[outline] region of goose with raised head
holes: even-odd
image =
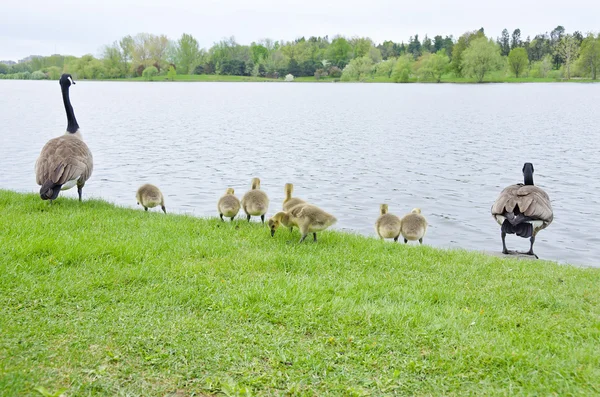
[[[264,223],[265,215],[268,209],[269,203],[269,199],[266,193],[260,189],[260,178],[253,178],[251,184],[251,190],[245,193],[241,201],[241,205],[244,211],[247,215],[247,219],[249,223],[251,216],[260,216],[262,223]]]
[[[286,183],[284,189],[285,194],[285,198],[282,205],[283,211],[288,211],[295,206],[301,204],[305,204],[306,202],[305,201],[301,199],[296,197],[292,197],[293,189],[293,184],[291,183]]]
[[[302,236],[299,243],[303,242],[309,233],[313,233],[314,241],[318,241],[316,233],[324,230],[336,223],[337,219],[332,215],[313,205],[307,204],[303,205],[297,205],[287,212],[283,211],[279,212],[269,219],[268,223],[272,237],[280,225],[288,227],[297,226],[300,230]]]
[[[394,241],[397,242],[401,231],[401,221],[399,217],[395,215],[388,212],[388,204],[380,204],[380,215],[376,221],[375,226],[376,231],[381,240],[385,238],[393,238]]]
[[[219,199],[217,207],[218,207],[219,215],[222,221],[224,221],[223,217],[229,217],[233,221],[235,217],[238,213],[240,208],[240,203],[239,199],[235,195],[234,188],[227,188],[225,194]]]
[[[137,204],[143,206],[146,212],[149,208],[153,208],[160,205],[162,210],[166,215],[166,210],[165,206],[164,197],[162,193],[159,188],[154,185],[150,184],[144,184],[137,190],[136,194]]]
[[[414,241],[418,240],[421,245],[423,242],[423,238],[426,232],[428,224],[425,218],[421,213],[421,208],[414,208],[410,213],[404,216],[401,220],[401,233],[403,236],[405,245],[409,240]]]
[[[553,220],[553,211],[548,194],[542,189],[534,185],[533,178],[534,168],[532,163],[526,162],[523,167],[524,183],[519,183],[506,187],[492,206],[491,211],[493,217],[501,227],[501,236],[504,254],[521,254],[521,252],[508,250],[505,242],[506,234],[514,234],[523,238],[530,238],[530,250],[524,254],[538,257],[533,251],[533,247],[537,233],[547,227]]]
[[[93,169],[93,157],[91,151],[83,140],[69,97],[69,88],[71,84],[75,84],[70,74],[62,74],[59,83],[61,87],[63,101],[68,122],[65,135],[51,139],[44,145],[35,165],[36,181],[40,187],[40,196],[42,200],[55,200],[61,191],[77,186],[79,201],[82,201],[82,190],[86,182],[91,176]]]

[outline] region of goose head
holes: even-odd
[[[533,178],[534,168],[532,163],[526,162],[524,165],[522,170],[524,178],[524,184],[527,185],[534,185],[533,180]]]

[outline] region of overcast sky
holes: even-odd
[[[185,32],[194,35],[202,47],[206,48],[225,37],[234,36],[239,43],[246,44],[267,37],[277,40],[292,40],[297,37],[336,35],[371,37],[376,43],[389,39],[397,42],[406,41],[414,34],[433,36],[437,34],[458,36],[466,31],[484,27],[487,36],[498,37],[505,26],[511,32],[516,28],[521,28],[523,40],[529,35],[550,31],[558,25],[563,25],[568,33],[577,30],[584,32],[600,30],[600,0],[581,0],[572,3],[555,0],[494,1],[493,3],[483,0],[426,1],[370,0],[355,2],[335,0],[272,1],[262,0],[106,0],[89,6],[85,0],[17,0],[3,2],[0,14],[0,60],[17,60],[32,54],[47,55],[58,53],[80,56],[87,53],[98,55],[102,47],[126,35],[142,32],[167,35],[171,39],[175,39]]]

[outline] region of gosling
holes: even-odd
[[[264,191],[260,190],[260,178],[253,178],[251,188],[242,198],[241,205],[247,215],[247,219],[249,223],[251,216],[260,216],[262,223],[264,224],[265,215],[268,209],[269,204],[269,200],[267,195]]]
[[[166,209],[164,203],[164,198],[162,193],[159,188],[151,184],[143,184],[138,190],[136,194],[137,204],[140,205],[140,204],[144,207],[145,211],[148,211],[148,208],[153,208],[160,205],[162,210],[166,215]]]
[[[303,200],[299,198],[292,197],[293,189],[293,184],[289,183],[286,183],[284,189],[286,198],[284,199],[282,209],[283,207],[283,211],[289,211],[289,210],[297,205],[301,204],[305,204],[307,203]]]
[[[403,236],[405,245],[409,240],[413,241],[418,240],[420,244],[422,244],[424,235],[425,235],[428,224],[424,216],[421,215],[421,208],[414,208],[410,213],[404,216],[401,220],[401,233]]]
[[[316,233],[324,230],[337,222],[337,219],[332,215],[313,205],[306,204],[304,205],[297,205],[287,212],[283,211],[279,212],[269,219],[268,224],[270,228],[272,238],[280,225],[287,227],[297,226],[300,230],[302,236],[299,243],[303,242],[309,233],[313,232],[314,242],[318,241]]]
[[[218,209],[221,220],[224,221],[223,217],[229,217],[233,221],[235,217],[238,213],[240,208],[240,202],[238,198],[234,194],[234,188],[227,188],[226,193],[219,199],[218,204]]]
[[[386,238],[393,238],[394,242],[397,242],[401,231],[401,221],[399,217],[395,215],[388,213],[388,204],[380,204],[380,215],[376,221],[375,226],[376,231],[380,238],[382,240]]]

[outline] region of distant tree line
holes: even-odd
[[[352,81],[376,79],[398,82],[419,81],[441,81],[443,76],[472,78],[481,82],[492,72],[501,72],[505,76],[541,78],[569,78],[578,77],[596,79],[600,58],[600,35],[589,33],[585,35],[577,31],[569,35],[561,25],[550,32],[522,39],[520,29],[502,31],[501,36],[495,39],[487,37],[483,29],[466,32],[457,39],[451,36],[411,36],[407,43],[388,41],[378,44],[365,37],[302,37],[292,41],[275,41],[267,38],[247,45],[238,44],[233,37],[220,41],[207,50],[200,47],[197,40],[191,34],[183,34],[178,40],[170,40],[166,36],[145,33],[129,36],[104,47],[99,57],[90,54],[79,57],[56,55],[31,59],[30,61],[11,65],[0,64],[0,78],[37,79],[57,79],[62,72],[68,72],[80,79],[105,79],[143,77],[150,80],[159,75],[173,80],[177,74],[208,74],[281,78],[289,74],[298,77],[330,78]]]

